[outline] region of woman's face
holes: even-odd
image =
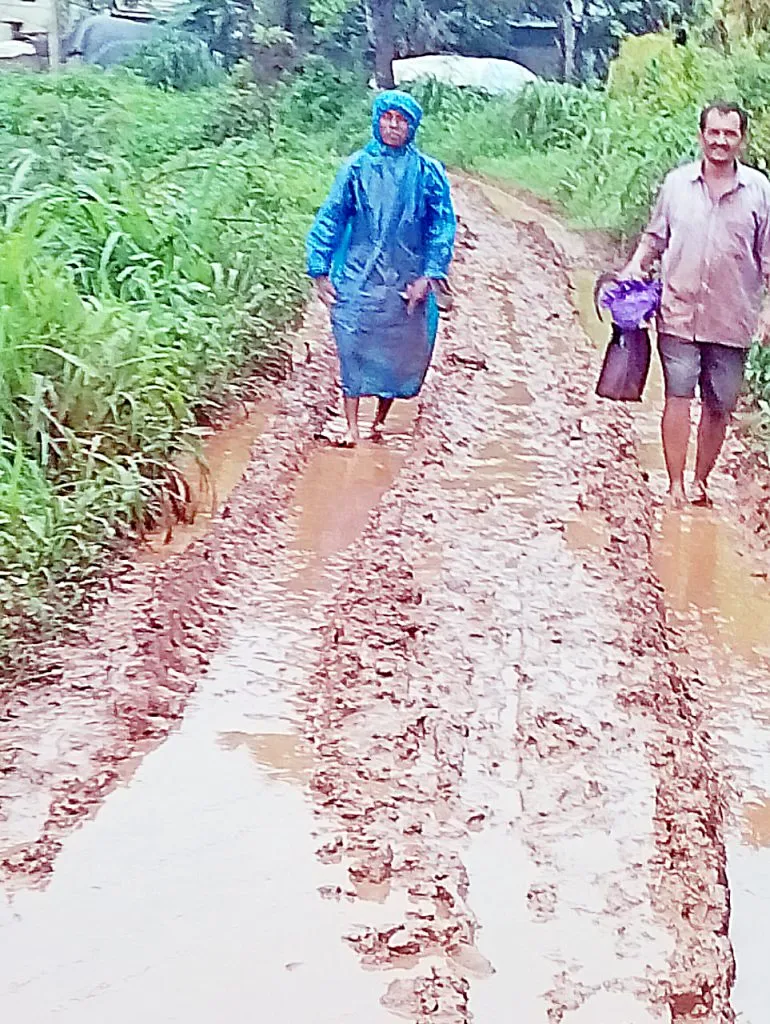
[[[396,110],[388,110],[380,117],[379,124],[380,136],[384,144],[399,149],[407,143],[409,135],[409,124],[406,118]]]

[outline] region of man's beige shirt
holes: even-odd
[[[676,168],[667,175],[645,234],[661,257],[663,293],[657,330],[687,341],[712,342],[738,347],[749,347],[756,332],[765,281],[770,273],[770,181],[760,172],[738,162],[734,186],[717,201],[713,201],[703,177],[702,161]]]

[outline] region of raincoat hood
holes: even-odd
[[[379,128],[379,121],[383,114],[390,110],[394,110],[403,115],[409,124],[409,134],[406,145],[410,145],[413,141],[423,115],[422,109],[415,99],[407,93],[395,90],[381,92],[374,101],[372,116],[372,130],[375,139],[380,145],[384,145]]]

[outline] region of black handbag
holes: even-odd
[[[649,371],[651,356],[651,343],[648,329],[643,327],[624,330],[613,324],[611,339],[607,348],[595,393],[601,397],[617,401],[640,402],[643,394]]]

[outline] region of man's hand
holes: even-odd
[[[638,280],[643,278],[644,274],[639,261],[634,256],[620,271],[613,275],[616,280],[621,281]]]
[[[421,277],[416,280],[407,286],[406,290],[407,302],[407,311],[410,316],[419,304],[425,301],[431,286],[430,278]]]
[[[662,249],[653,237],[643,234],[633,254],[624,268],[614,275],[616,280],[622,281],[647,279],[652,265],[660,257]]]
[[[329,309],[333,308],[337,298],[336,291],[329,277],[327,276],[322,276],[315,279],[315,285],[317,294],[322,303]]]

